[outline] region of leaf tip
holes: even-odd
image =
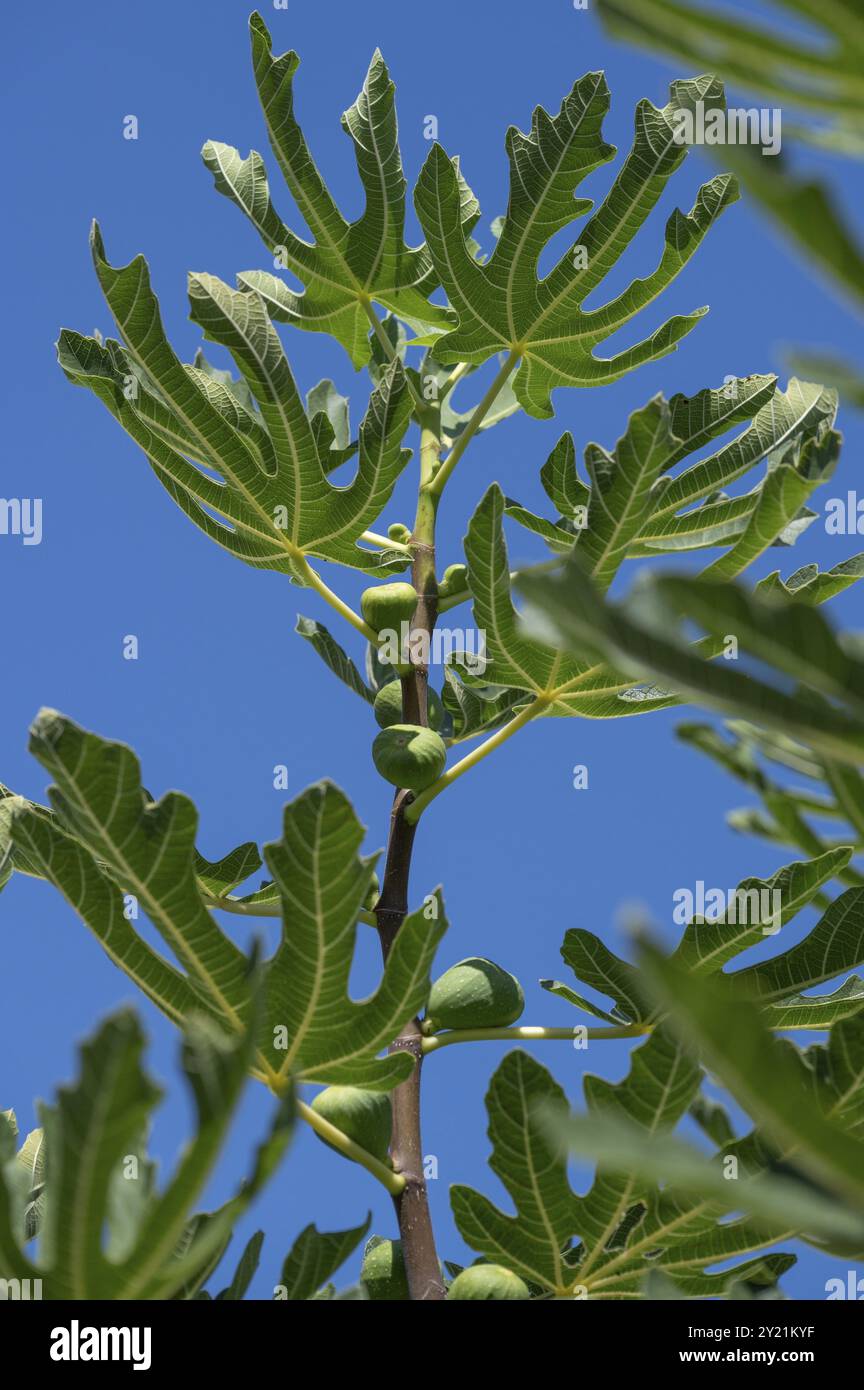
[[[56,709],[49,707],[41,707],[31,724],[29,732],[32,739],[44,740],[54,742],[61,736],[69,721]]]
[[[100,225],[97,218],[94,217],[91,221],[89,235],[89,242],[91,250],[94,259],[105,261],[105,254],[104,241]]]

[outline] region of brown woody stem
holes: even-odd
[[[405,1178],[405,1187],[394,1198],[411,1301],[441,1301],[445,1296],[428,1203],[421,1130],[420,1097],[422,1065],[422,1037],[419,1018],[408,1023],[391,1047],[391,1052],[409,1051],[416,1061],[410,1077],[392,1092],[393,1132],[391,1151],[395,1170]],[[411,545],[413,555],[412,582],[419,596],[411,634],[423,634],[428,644],[437,618],[437,585],[435,575],[435,527],[437,499],[428,486],[434,476],[440,453],[438,410],[431,406],[421,417],[421,479],[416,520]],[[411,858],[416,827],[406,821],[404,813],[413,793],[398,789],[393,802],[383,884],[375,912],[385,962],[407,911]],[[402,679],[402,712],[405,723],[427,726],[428,665],[412,654],[412,673]]]

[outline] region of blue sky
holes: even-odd
[[[58,328],[112,331],[87,255],[88,221],[98,215],[114,263],[145,251],[172,342],[189,361],[200,337],[186,317],[185,272],[205,269],[231,282],[235,271],[269,265],[252,229],[214,189],[198,153],[208,137],[265,153],[278,206],[290,223],[294,211],[273,170],[250,71],[244,0],[126,6],[100,0],[74,7],[53,1],[10,11],[2,23],[15,64],[6,95],[15,122],[14,215],[3,220],[6,320],[4,497],[42,497],[45,535],[39,547],[0,537],[6,663],[0,730],[0,779],[42,801],[47,778],[26,753],[26,726],[44,704],[136,749],[149,789],[187,791],[201,809],[200,848],[214,858],[241,841],[276,838],[284,794],[272,788],[273,765],[287,764],[291,796],[325,775],[346,788],[368,830],[367,849],[384,845],[390,792],[371,770],[372,717],[292,631],[298,611],[331,622],[321,603],[279,576],[252,571],[216,548],[172,506],[134,445],[90,396],[67,385],[53,360]],[[566,929],[585,925],[622,951],[621,907],[642,903],[671,941],[673,890],[700,880],[727,887],[793,857],[732,834],[723,813],[743,800],[739,788],[674,738],[677,712],[605,723],[547,721],[526,731],[433,806],[418,837],[412,881],[414,903],[441,881],[452,926],[439,955],[442,968],[469,954],[489,955],[520,976],[527,990],[526,1023],[570,1024],[570,1007],[539,990],[538,978],[567,975],[557,952]],[[362,207],[350,149],[338,117],[356,96],[374,47],[381,46],[397,84],[403,158],[411,181],[425,158],[424,117],[435,114],[444,148],[459,155],[483,209],[480,238],[506,203],[505,128],[527,128],[537,102],[554,111],[577,75],[604,67],[614,97],[605,136],[626,151],[638,98],[663,104],[674,69],[606,39],[593,15],[556,0],[537,6],[444,0],[433,6],[291,3],[288,11],[264,8],[277,51],[294,46],[301,56],[296,106],[321,168],[349,216]],[[674,355],[600,391],[556,393],[554,421],[511,420],[482,437],[457,471],[441,511],[441,567],[462,558],[461,537],[475,502],[494,478],[515,498],[546,512],[538,471],[563,428],[611,448],[632,412],[654,395],[721,385],[725,375],[784,370],[786,345],[803,342],[854,354],[858,323],[742,202],[726,212],[691,265],[641,327],[707,303],[712,311]],[[150,1027],[152,1068],[170,1090],[153,1130],[153,1151],[169,1167],[188,1129],[189,1107],[176,1075],[178,1037],[117,972],[67,907],[44,885],[16,879],[0,898],[0,968],[7,983],[0,1025],[2,1103],[32,1125],[32,1102],[75,1071],[75,1046],[105,1011],[135,999]],[[267,1298],[291,1241],[309,1220],[327,1229],[357,1224],[371,1207],[377,1233],[396,1234],[388,1197],[364,1174],[304,1132],[234,1243],[260,1225],[268,1234],[254,1295]],[[483,1094],[502,1047],[448,1048],[426,1064],[424,1149],[439,1161],[431,1198],[443,1257],[466,1257],[449,1215],[448,1184],[468,1182],[508,1205],[488,1167]],[[369,387],[340,350],[316,335],[282,331],[301,388],[332,375],[360,419]],[[716,169],[692,155],[609,287],[654,267],[671,206],[690,207],[697,185]],[[626,1045],[602,1043],[583,1053],[559,1043],[534,1048],[577,1104],[585,1069],[615,1080],[627,1070]],[[253,1087],[208,1197],[215,1203],[231,1192],[269,1110],[268,1096]],[[784,574],[806,559],[830,566],[860,548],[855,537],[829,536],[817,521],[792,554],[778,552]],[[805,1250],[784,1285],[795,1298],[820,1298],[839,1264]],[[861,422],[845,411],[846,454],[825,498],[855,486]],[[370,931],[359,940],[355,985],[365,993],[374,982],[378,949]],[[402,479],[384,521],[411,520],[411,478]],[[360,578],[335,570],[329,579],[356,602]],[[847,624],[857,620],[854,592],[833,605]],[[524,539],[512,537],[514,562],[540,554]],[[122,660],[122,638],[139,636],[140,660]],[[572,789],[574,764],[589,766],[589,790]],[[137,142],[121,135],[127,114],[139,119]],[[601,169],[586,192],[603,192],[611,174]],[[759,572],[777,568],[776,550]]]

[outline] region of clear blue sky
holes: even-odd
[[[278,576],[252,571],[216,548],[175,509],[134,445],[90,396],[69,386],[53,362],[58,328],[112,331],[87,255],[88,221],[98,215],[114,263],[145,251],[173,343],[190,360],[200,336],[186,318],[185,275],[190,268],[223,276],[268,263],[241,213],[215,193],[198,151],[208,137],[269,154],[252,81],[246,27],[250,1],[46,3],[12,8],[1,23],[13,67],[7,87],[10,209],[3,221],[6,313],[4,496],[44,498],[44,541],[37,547],[0,537],[0,584],[4,614],[0,779],[42,801],[46,778],[26,752],[27,724],[44,704],[136,749],[152,792],[182,788],[201,808],[201,850],[215,858],[242,840],[276,838],[284,794],[272,789],[273,765],[288,764],[291,794],[328,775],[351,794],[373,849],[384,844],[390,796],[371,768],[372,717],[292,631],[297,611],[331,622],[319,603]],[[440,956],[442,968],[468,954],[488,954],[522,977],[528,998],[523,1022],[570,1024],[573,1012],[538,989],[537,978],[563,975],[558,949],[566,928],[589,926],[621,951],[620,907],[640,901],[672,939],[672,892],[699,879],[725,888],[792,858],[727,830],[723,813],[743,799],[737,786],[674,739],[675,712],[607,723],[549,721],[530,729],[434,805],[419,834],[412,885],[415,902],[442,881],[452,926]],[[626,150],[636,101],[644,95],[661,105],[674,70],[605,38],[592,12],[575,12],[569,1],[351,5],[292,0],[288,11],[264,7],[276,49],[298,49],[297,108],[330,185],[351,215],[361,208],[349,143],[338,124],[379,44],[397,81],[403,157],[412,180],[427,151],[422,120],[435,113],[442,143],[462,164],[483,208],[482,237],[506,201],[505,127],[527,128],[536,103],[554,110],[578,74],[604,67],[614,96],[606,136]],[[493,478],[518,500],[543,507],[538,471],[562,429],[612,447],[632,411],[653,395],[720,385],[725,375],[784,370],[784,345],[803,341],[854,353],[858,324],[741,202],[727,212],[644,330],[671,313],[710,303],[711,312],[675,355],[599,392],[556,393],[554,421],[512,420],[484,436],[456,475],[442,512],[441,566],[462,558],[460,542],[472,505]],[[134,998],[149,1023],[152,1069],[170,1088],[153,1133],[153,1149],[168,1166],[187,1132],[190,1111],[176,1074],[177,1036],[120,975],[52,889],[20,878],[0,898],[2,1104],[32,1124],[32,1102],[74,1071],[76,1045],[104,1012]],[[266,1298],[292,1239],[310,1219],[327,1229],[356,1224],[371,1206],[378,1233],[395,1235],[389,1200],[367,1176],[304,1133],[234,1243],[260,1225],[268,1233],[254,1294]],[[483,1095],[501,1047],[450,1048],[426,1064],[424,1149],[439,1158],[432,1198],[444,1258],[466,1257],[449,1215],[448,1184],[466,1181],[507,1202],[488,1170]],[[340,351],[316,335],[284,330],[285,344],[302,389],[331,374],[361,415],[368,387]],[[563,1043],[535,1049],[578,1104],[584,1068],[615,1079],[627,1069],[625,1044],[597,1044],[587,1056]],[[693,155],[621,270],[621,278],[653,268],[672,203],[689,208],[698,183],[715,170]],[[230,1192],[270,1108],[264,1090],[253,1088],[210,1194],[213,1203]],[[828,566],[861,548],[854,537],[829,537],[817,522],[792,554],[775,551],[760,571],[815,559]],[[839,1262],[806,1251],[784,1285],[794,1297],[819,1298]],[[856,486],[861,422],[845,412],[846,456],[825,497]],[[355,983],[365,993],[374,981],[378,951],[371,931],[360,940]],[[410,480],[397,492],[384,520],[410,520]],[[573,764],[589,765],[590,790],[572,790]],[[345,570],[329,576],[354,599],[361,585]],[[139,635],[140,660],[122,660],[122,637]],[[834,605],[848,623],[856,621],[854,593]],[[290,222],[294,210],[273,173],[277,205]],[[137,142],[121,138],[126,114],[140,120]],[[514,561],[539,553],[514,536]],[[607,186],[601,170],[589,193]]]

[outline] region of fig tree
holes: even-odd
[[[387,1163],[392,1127],[392,1118],[390,1101],[387,1095],[379,1092],[372,1092],[349,1086],[333,1085],[320,1092],[313,1100],[311,1108],[377,1159]]]
[[[391,681],[379,690],[374,701],[373,711],[377,722],[381,728],[387,728],[402,721],[402,692],[401,681]],[[429,725],[435,732],[440,728],[444,717],[444,709],[440,699],[436,692],[429,687],[427,694],[427,709]]]
[[[359,1280],[366,1286],[370,1301],[409,1301],[410,1295],[401,1242],[372,1237],[365,1248]]]
[[[373,742],[372,751],[374,764],[381,776],[396,787],[420,792],[431,785],[442,773],[446,764],[446,747],[439,735],[430,729],[408,724],[394,724],[380,731]]]
[[[369,587],[362,593],[360,602],[362,615],[367,624],[377,632],[390,631],[400,633],[402,621],[410,622],[416,608],[418,596],[412,584],[405,582],[394,582]]]
[[[524,995],[520,984],[514,976],[490,960],[476,957],[466,959],[453,966],[432,984],[427,1006],[424,1032],[435,1032],[442,1028],[461,1029],[503,1027],[513,1023],[521,1016],[524,1006]]]
[[[465,1269],[455,1278],[448,1291],[447,1298],[451,1300],[484,1300],[488,1301],[525,1300],[530,1298],[528,1287],[520,1277],[504,1267],[492,1264],[480,1264]]]

